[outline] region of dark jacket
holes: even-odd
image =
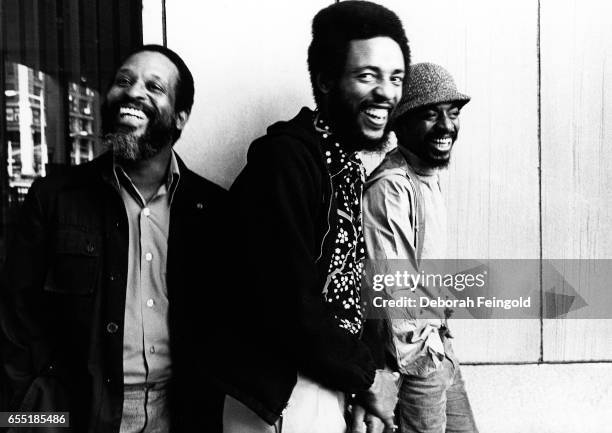
[[[222,365],[215,372],[216,380],[225,391],[249,407],[272,425],[282,413],[296,382],[298,371],[329,388],[354,393],[367,390],[373,381],[375,369],[369,350],[357,337],[338,327],[333,320],[333,313],[325,303],[322,292],[336,238],[336,206],[330,177],[320,150],[320,137],[313,127],[313,112],[303,108],[298,116],[287,122],[279,122],[269,128],[267,135],[255,141],[248,151],[248,163],[229,191],[233,209],[232,230],[233,269],[229,271],[225,302],[228,318],[225,328],[230,331],[219,342]]]
[[[8,342],[3,349],[4,363],[13,392],[12,407],[22,411],[69,411],[72,432],[118,432],[122,413],[123,389],[123,332],[128,254],[128,223],[125,208],[120,196],[110,183],[112,156],[108,153],[87,164],[71,168],[66,174],[40,179],[34,182],[23,205],[21,216],[9,250],[0,288],[1,323]],[[202,294],[207,288],[207,274],[211,269],[206,253],[219,224],[215,209],[221,208],[225,193],[221,188],[190,171],[179,159],[180,179],[172,202],[167,257],[167,278],[169,302],[169,321],[173,376],[170,392],[176,431],[187,430],[194,413],[188,411],[196,391],[202,392],[194,372],[202,368],[194,362],[193,352],[198,346],[193,325],[202,315]]]

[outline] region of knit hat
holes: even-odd
[[[448,71],[439,65],[431,63],[418,63],[410,66],[409,77],[408,90],[400,102],[396,114],[396,118],[408,112],[421,107],[434,104],[456,102],[461,107],[470,101],[470,97],[458,92],[454,80]]]

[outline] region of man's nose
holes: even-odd
[[[373,92],[382,100],[389,101],[398,99],[400,94],[401,88],[397,86],[389,80],[383,79],[378,82],[376,87]]]
[[[444,131],[448,132],[452,132],[454,128],[454,125],[452,121],[449,116],[445,113],[443,113],[443,114],[439,116],[437,124],[438,128]]]
[[[144,83],[139,80],[137,81],[136,81],[125,90],[125,93],[130,97],[134,99],[140,100],[144,100],[145,98],[146,89]]]

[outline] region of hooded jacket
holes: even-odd
[[[357,337],[338,327],[329,306],[325,304],[322,292],[336,236],[336,206],[332,183],[321,152],[321,139],[314,127],[314,113],[304,107],[294,119],[272,125],[264,136],[256,140],[249,149],[247,165],[229,191],[232,205],[230,245],[233,249],[228,254],[236,268],[225,271],[237,277],[223,293],[226,314],[230,314],[225,332],[220,333],[221,364],[213,377],[222,389],[272,424],[281,416],[296,382],[298,372],[328,388],[349,393],[364,392],[371,386],[375,375],[375,366],[368,347]]]

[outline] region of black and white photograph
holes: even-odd
[[[612,7],[609,0],[258,0],[0,0],[0,432],[23,433],[612,433]]]

